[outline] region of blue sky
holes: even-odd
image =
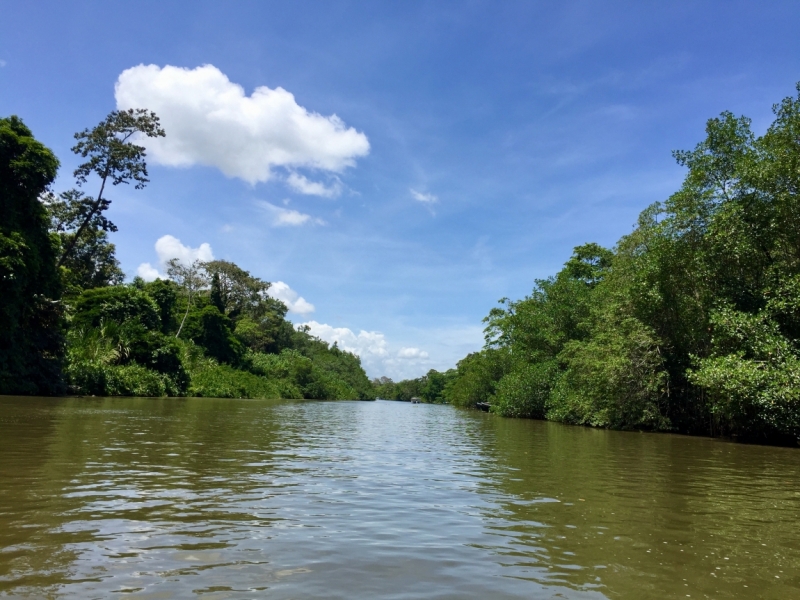
[[[609,246],[630,230],[640,210],[675,191],[683,175],[669,153],[700,142],[706,120],[726,109],[751,117],[758,133],[771,122],[771,105],[793,92],[800,75],[800,3],[796,2],[181,2],[0,2],[0,115],[18,114],[63,161],[56,191],[72,187],[72,133],[95,124],[122,102],[158,104],[171,146],[153,147],[149,157],[151,184],[142,191],[114,188],[110,215],[120,228],[112,237],[127,276],[158,271],[165,256],[211,256],[231,260],[276,285],[275,290],[296,310],[289,315],[296,324],[310,322],[316,334],[359,352],[370,376],[415,377],[432,368],[445,369],[482,344],[482,319],[501,297],[519,298],[530,292],[534,279],[554,274],[578,244],[593,241]]]

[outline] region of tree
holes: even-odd
[[[446,402],[445,394],[445,390],[448,383],[456,377],[456,369],[451,369],[443,373],[430,369],[425,377],[425,384],[421,391],[421,396],[424,401],[428,403],[442,403]]]
[[[57,196],[49,193],[43,200],[50,216],[50,231],[58,236],[61,249],[71,245],[73,249],[62,264],[64,281],[69,291],[120,284],[123,280],[124,275],[116,258],[114,244],[109,242],[107,232],[115,232],[118,228],[100,213],[94,213],[80,238],[75,233],[92,209],[92,202],[80,190],[70,190]]]
[[[84,231],[94,219],[102,224],[103,231],[116,230],[115,226],[101,215],[110,205],[111,201],[103,196],[108,182],[115,186],[124,183],[135,182],[135,189],[142,189],[148,181],[144,147],[134,144],[131,140],[137,134],[153,137],[164,137],[165,133],[155,113],[142,109],[129,109],[125,111],[113,111],[99,124],[90,130],[86,129],[75,134],[77,143],[71,150],[82,157],[90,159],[78,166],[74,173],[78,186],[86,184],[90,175],[95,174],[100,180],[100,188],[96,198],[76,194],[83,218],[63,250],[57,266],[61,267],[73,251]]]
[[[217,272],[213,273],[211,278],[210,299],[211,304],[221,313],[225,315],[225,308],[221,292],[219,276]]]
[[[212,303],[219,304],[220,312],[235,320],[242,314],[256,320],[263,316],[268,307],[265,303],[267,291],[270,287],[270,283],[263,281],[231,262],[222,260],[217,260],[203,263],[203,267],[212,280]]]
[[[55,177],[59,163],[51,151],[35,139],[32,133],[17,116],[0,119],[0,394],[52,394],[61,391],[61,361],[63,354],[60,299],[61,287],[55,264],[55,252],[47,230],[48,224],[46,211],[40,200]]]
[[[221,362],[228,363],[238,363],[243,353],[244,349],[240,341],[235,338],[232,332],[232,324],[229,318],[223,314],[214,305],[207,305],[191,312],[186,320],[185,336],[204,348],[208,355]]]
[[[172,259],[168,262],[167,273],[170,278],[183,288],[187,296],[187,307],[175,337],[179,338],[185,322],[193,303],[194,297],[197,292],[205,288],[208,284],[208,278],[203,267],[203,263],[197,260],[187,266],[182,264],[178,259]]]

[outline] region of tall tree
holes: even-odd
[[[116,185],[133,181],[135,189],[141,189],[149,182],[145,156],[145,148],[132,142],[132,138],[138,134],[150,137],[164,137],[165,133],[155,113],[144,109],[129,109],[125,111],[112,111],[98,126],[74,134],[77,142],[72,151],[87,160],[73,172],[79,187],[87,183],[90,175],[95,174],[101,182],[97,198],[89,196],[83,197],[80,204],[83,208],[83,219],[62,251],[58,266],[62,266],[73,251],[82,235],[92,222],[99,222],[104,231],[117,229],[101,214],[110,207],[111,200],[104,196],[107,184]]]
[[[47,231],[48,223],[46,211],[40,200],[55,177],[59,163],[51,151],[34,139],[32,133],[17,116],[0,119],[0,394],[52,394],[61,390],[60,372],[63,349],[60,327],[60,284],[55,264],[55,252]]]

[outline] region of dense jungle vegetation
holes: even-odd
[[[157,116],[145,110],[114,112],[96,127],[76,134],[75,153],[87,160],[75,170],[76,188],[56,195],[50,189],[60,163],[53,153],[38,141],[18,117],[0,119],[0,394],[59,394],[279,398],[370,399],[375,395],[358,357],[296,329],[285,319],[287,306],[266,294],[270,285],[228,261],[196,262],[189,265],[172,260],[167,271],[169,278],[148,282],[138,279],[127,285],[107,234],[118,228],[103,215],[112,202],[105,196],[109,188],[126,182],[140,189],[148,182],[144,148],[133,143],[134,135],[163,136]],[[88,196],[82,188],[99,183],[98,197]]]
[[[603,427],[730,435],[752,440],[793,442],[800,436],[800,137],[800,83],[797,97],[788,97],[773,107],[775,119],[764,135],[756,137],[749,119],[726,112],[707,122],[705,139],[692,150],[674,152],[675,160],[688,170],[681,188],[664,202],[657,202],[642,212],[634,229],[609,250],[592,243],[578,246],[561,271],[546,280],[537,280],[530,295],[520,300],[503,299],[485,318],[486,347],[460,361],[456,369],[398,383],[385,379],[372,382],[380,397],[403,399],[416,395],[430,402],[448,402],[461,407],[490,402],[492,411],[502,416],[538,418]]]

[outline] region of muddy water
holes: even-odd
[[[261,598],[753,598],[800,599],[800,450],[738,445],[710,439],[590,430],[542,422],[507,420],[448,407],[386,402],[307,402],[194,399],[47,399],[0,397],[0,596],[40,598]]]

